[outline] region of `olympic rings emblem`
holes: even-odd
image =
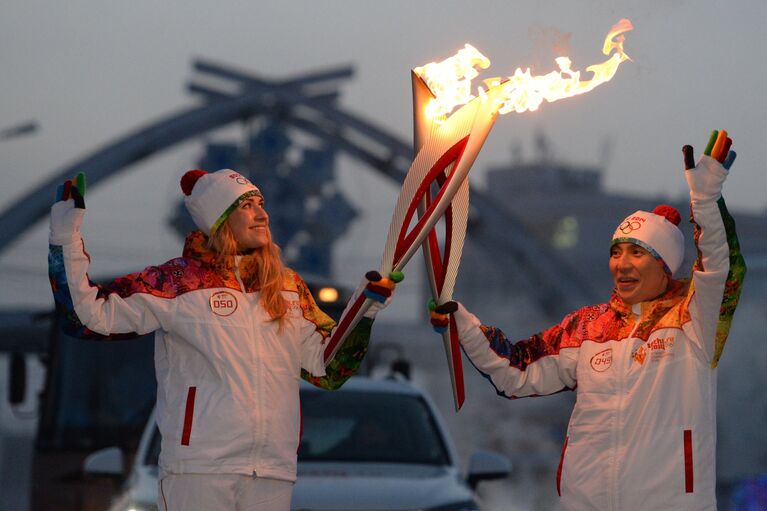
[[[240,174],[236,173],[231,173],[228,177],[232,179],[236,182],[241,185],[252,185],[252,183],[245,177]]]
[[[619,230],[624,234],[628,234],[640,228],[642,224],[637,221],[626,220],[619,226]]]

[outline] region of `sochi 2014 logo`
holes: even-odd
[[[619,227],[619,230],[624,234],[629,234],[634,231],[639,230],[642,226],[645,219],[640,217],[630,217],[623,222]]]

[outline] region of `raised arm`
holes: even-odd
[[[85,212],[85,177],[81,174],[72,182],[68,182],[57,191],[57,199],[51,210],[49,246],[49,276],[54,298],[58,309],[63,312],[66,319],[64,329],[67,334],[87,339],[104,340],[128,338],[148,333],[161,328],[172,316],[174,301],[158,297],[151,283],[160,277],[158,269],[148,269],[143,272],[116,279],[111,285],[101,286],[92,283],[88,277],[89,257],[85,251],[80,229]]]
[[[694,227],[694,238],[698,253],[693,269],[688,308],[691,319],[689,326],[691,338],[696,341],[712,368],[717,365],[727,339],[734,312],[737,305],[746,271],[745,262],[741,253],[734,222],[728,211],[721,193],[723,184],[736,155],[730,148],[732,143],[725,130],[713,132],[705,151],[696,165],[694,161],[692,147],[688,145],[683,148],[685,167],[685,176],[690,189],[691,207],[691,221]]]

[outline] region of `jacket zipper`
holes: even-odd
[[[251,411],[253,445],[251,451],[251,459],[253,476],[257,477],[257,465],[256,461],[260,456],[263,441],[259,439],[259,433],[263,433],[264,429],[260,419],[263,419],[263,413],[258,413],[258,403],[263,402],[259,395],[261,377],[259,369],[259,364],[255,363],[257,347],[252,337],[247,340],[254,351],[252,363],[253,373],[255,381],[251,390],[253,402],[252,413]],[[242,257],[237,256],[235,266],[235,276],[245,300],[248,301],[247,290],[241,278],[239,266]],[[252,313],[249,320],[253,321]]]
[[[613,457],[613,489],[612,508],[617,511],[621,509],[620,499],[621,491],[621,483],[619,475],[621,461],[620,456],[620,452],[623,442],[621,425],[625,398],[626,372],[630,369],[631,359],[629,356],[628,364],[616,363],[616,369],[618,370],[617,377],[618,394],[619,398],[615,415]],[[634,316],[635,324],[625,342],[630,344],[636,333],[640,324],[641,316],[641,304],[636,304],[630,309]],[[619,341],[616,346],[616,356],[618,348],[625,348],[625,346],[621,346]]]

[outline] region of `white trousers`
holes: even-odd
[[[159,480],[158,497],[158,511],[289,511],[292,493],[293,483],[288,481],[233,474],[166,474]]]

